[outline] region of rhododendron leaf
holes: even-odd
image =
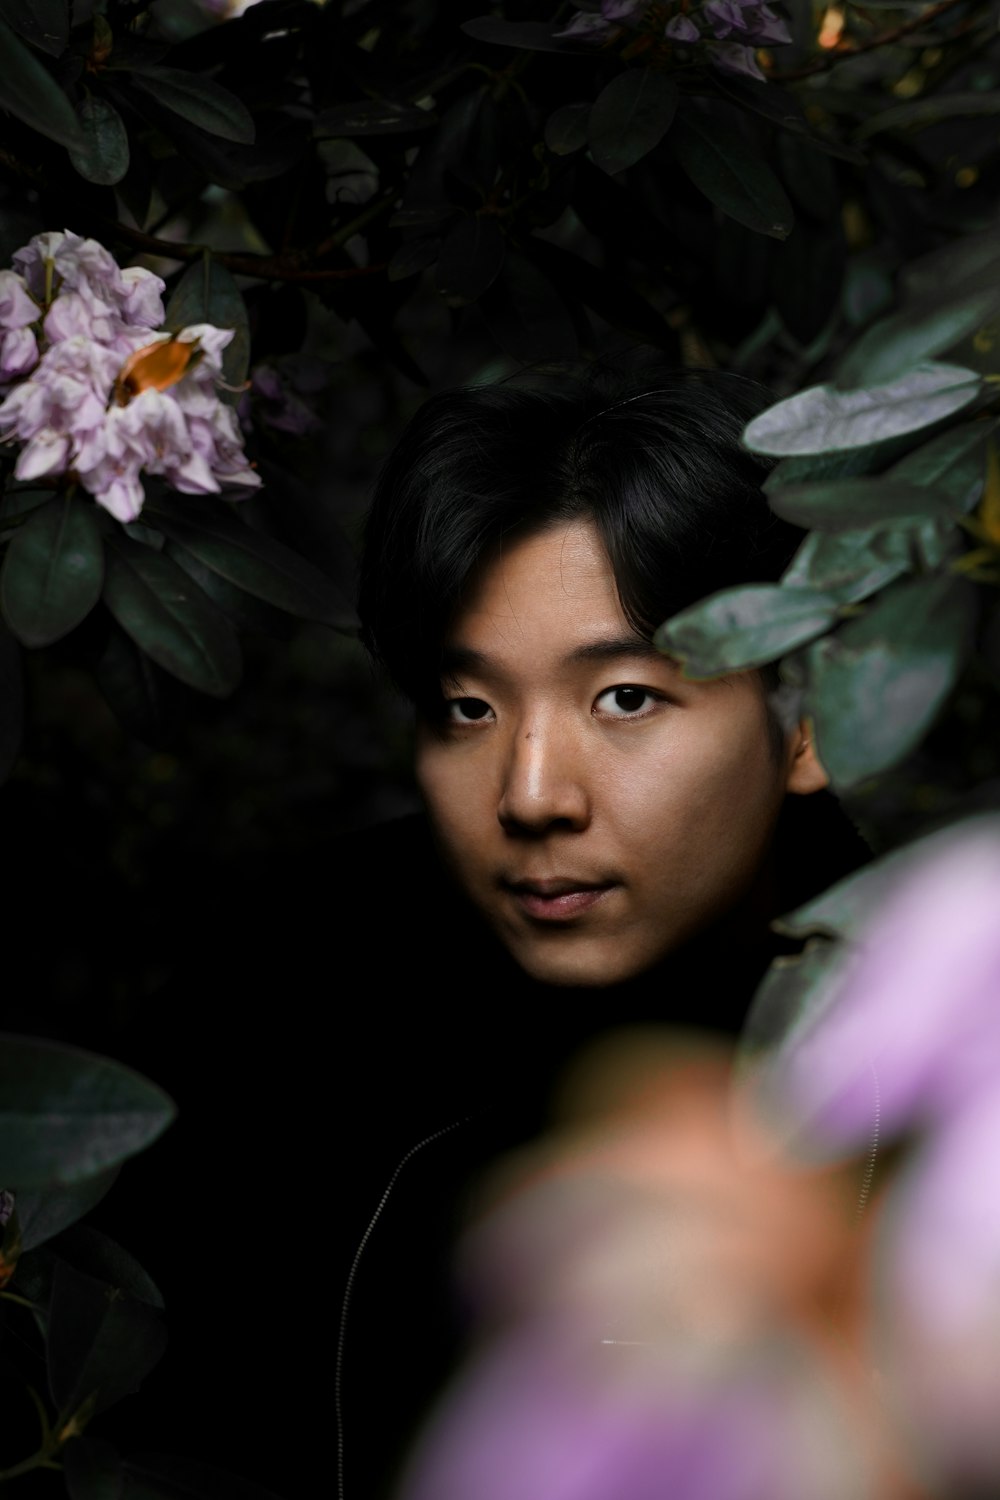
[[[632,165],[646,155],[660,142],[674,120],[678,101],[677,85],[668,74],[653,68],[632,68],[615,75],[597,97],[589,113],[587,135],[592,159],[596,165],[609,174],[614,174]]]
[[[951,348],[967,335],[979,329],[987,320],[1000,302],[1000,290],[995,287],[971,291],[958,298],[942,301],[940,295],[917,305],[904,307],[875,323],[855,342],[835,369],[836,385],[843,389],[882,384],[901,375],[918,363]]]
[[[222,368],[227,385],[238,387],[245,381],[249,362],[250,344],[249,324],[244,300],[230,272],[207,254],[186,270],[172,291],[165,310],[165,327],[175,332],[194,324],[205,323],[234,330],[234,337],[222,353]],[[234,403],[240,392],[221,392]]]
[[[549,22],[511,21],[485,16],[472,19],[463,23],[460,29],[467,35],[476,40],[496,45],[534,51],[593,54],[597,49],[594,42],[571,37],[561,37],[554,34],[556,28]]]
[[[981,496],[985,477],[987,440],[996,427],[995,421],[978,421],[959,425],[950,428],[906,455],[894,464],[888,474],[890,480],[925,485],[933,485],[946,492],[955,508],[964,512],[972,511]]]
[[[697,188],[730,217],[754,231],[780,239],[786,238],[794,225],[794,212],[780,181],[768,165],[749,143],[745,135],[727,120],[695,109],[679,112],[670,132],[670,145],[678,161]]]
[[[463,219],[448,234],[443,241],[437,263],[435,283],[439,293],[448,306],[461,307],[476,301],[495,281],[503,266],[506,252],[505,240],[495,216],[473,214]]]
[[[785,486],[768,495],[771,508],[781,517],[801,526],[826,531],[835,531],[871,526],[881,522],[903,522],[951,515],[953,510],[948,493],[934,486],[910,483],[888,477],[838,479]]]
[[[73,1438],[60,1449],[60,1457],[69,1500],[124,1500],[124,1469],[122,1460],[116,1449],[105,1441],[84,1435]]]
[[[43,1189],[18,1190],[16,1204],[21,1231],[23,1252],[30,1251],[61,1233],[91,1211],[103,1198],[116,1181],[120,1168],[118,1164],[77,1183]]]
[[[772,662],[831,628],[838,615],[837,601],[831,596],[804,589],[762,583],[721,591],[680,612],[659,627],[653,638],[657,648],[682,662],[685,676],[694,679],[710,678]]]
[[[776,455],[820,455],[832,450],[861,448],[925,428],[967,407],[981,393],[981,380],[977,372],[941,363],[925,362],[888,384],[842,392],[829,385],[813,386],[767,409],[747,425],[742,442],[753,451]]]
[[[120,1063],[89,1052],[52,1042],[5,1034],[0,1037],[0,1180],[14,1188],[39,1188],[76,1183],[99,1174],[151,1144],[170,1123],[176,1113],[172,1102],[158,1086]]]
[[[9,626],[24,646],[43,647],[67,635],[86,617],[99,599],[105,570],[100,528],[94,504],[78,497],[58,497],[29,515],[10,542],[0,578],[0,605]]]
[[[77,171],[90,182],[101,185],[117,184],[126,174],[129,164],[129,143],[125,126],[117,110],[107,100],[94,96],[88,96],[79,108],[78,117],[83,137],[82,147],[70,149],[70,158]]]
[[[143,1299],[132,1296],[120,1284],[87,1274],[61,1260],[56,1264],[48,1321],[46,1352],[49,1386],[53,1400],[66,1418],[82,1411],[92,1416],[136,1391],[166,1350],[166,1331],[160,1312]]]
[[[230,622],[171,558],[124,537],[109,538],[104,596],[108,608],[126,633],[160,666],[190,686],[214,696],[227,696],[237,685],[241,672],[241,654],[237,637]]]
[[[393,255],[388,266],[387,273],[390,283],[403,280],[425,269],[436,262],[442,242],[438,236],[429,237],[421,236],[406,240]]]
[[[564,105],[552,113],[546,122],[544,133],[545,144],[555,155],[569,155],[581,149],[587,144],[587,123],[591,107],[589,101]]]
[[[30,44],[54,57],[60,57],[65,50],[69,41],[70,18],[69,0],[0,0],[0,18]]]
[[[75,147],[81,143],[81,133],[75,112],[66,95],[45,67],[0,19],[0,109],[7,110],[33,129],[64,146]]]
[[[280,1500],[275,1494],[247,1480],[194,1459],[154,1453],[131,1455],[125,1464],[125,1486],[123,1500]]]
[[[238,144],[254,144],[256,132],[253,119],[243,102],[235,95],[211,79],[179,69],[154,65],[132,70],[130,79],[132,87],[147,93],[168,110],[213,136]]]
[[[12,770],[21,749],[24,703],[22,661],[21,647],[0,618],[0,786],[4,783]]]
[[[200,507],[182,502],[172,509],[170,500],[162,500],[147,508],[158,529],[214,572],[254,596],[294,615],[341,627],[354,623],[353,610],[336,583],[290,548],[252,529],[220,503],[203,503]]]
[[[545,357],[574,357],[578,348],[577,334],[572,318],[553,285],[533,264],[520,254],[508,253],[503,270],[478,305],[499,344],[512,358],[526,362]]]
[[[109,621],[107,640],[96,666],[97,682],[109,705],[129,733],[149,745],[156,746],[168,743],[174,734],[181,698],[186,690],[174,676],[160,668],[114,621]]]
[[[970,584],[955,577],[932,575],[895,584],[860,616],[808,650],[805,710],[814,723],[817,753],[836,790],[847,790],[895,766],[921,742],[955,683],[969,648],[976,593]]]
[[[812,532],[805,539],[782,578],[782,586],[815,589],[830,594],[843,604],[861,601],[884,587],[896,578],[914,568],[914,533],[908,528],[894,527],[851,529],[834,533]]]
[[[321,111],[314,122],[313,131],[318,138],[401,134],[417,129],[424,129],[436,123],[438,118],[433,112],[402,104],[396,104],[383,100],[362,100],[355,103],[337,105]]]

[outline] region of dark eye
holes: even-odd
[[[471,696],[457,699],[450,700],[447,705],[449,721],[453,723],[465,723],[481,721],[492,713],[489,704],[482,700]]]
[[[630,717],[643,717],[651,711],[653,706],[658,700],[650,690],[638,686],[622,685],[605,690],[595,701],[595,709],[602,715],[621,718]]]

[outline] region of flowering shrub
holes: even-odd
[[[162,279],[140,267],[122,269],[99,243],[66,232],[41,234],[13,256],[15,270],[0,273],[1,381],[14,384],[0,407],[0,441],[23,444],[14,468],[14,478],[25,481],[60,476],[75,478],[116,518],[127,523],[138,517],[144,497],[140,474],[162,475],[174,488],[187,493],[217,493],[223,484],[253,487],[261,482],[244,458],[242,435],[232,409],[221,402],[215,389],[222,376],[220,354],[234,333],[205,324],[184,327],[174,335],[158,326],[163,322]]]
[[[604,43],[616,41],[624,30],[633,29],[641,34],[689,47],[698,47],[705,60],[718,69],[763,80],[765,76],[755,57],[756,47],[780,45],[792,41],[786,22],[763,0],[712,0],[694,9],[667,8],[651,0],[600,0],[599,11],[578,11],[566,27],[555,34],[560,37],[581,37]]]

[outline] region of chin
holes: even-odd
[[[644,961],[623,961],[620,954],[606,953],[590,944],[510,944],[511,955],[521,968],[535,981],[556,987],[571,988],[602,988],[626,982],[650,970],[663,955],[657,954]]]

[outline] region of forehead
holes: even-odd
[[[530,642],[534,649],[567,651],[602,636],[633,637],[638,649],[647,643],[630,628],[621,606],[610,560],[595,527],[587,521],[575,521],[504,542],[474,577],[463,598],[445,644],[490,652],[519,649]]]

